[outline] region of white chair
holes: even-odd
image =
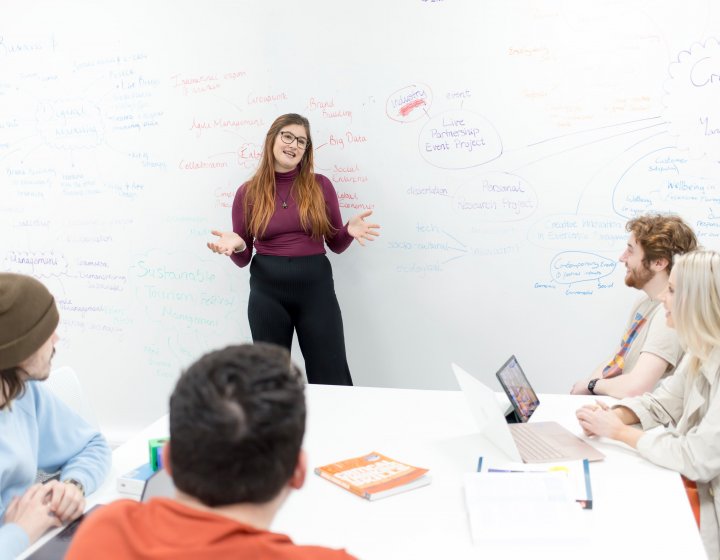
[[[52,371],[49,377],[45,382],[46,386],[69,407],[77,413],[94,428],[99,431],[100,429],[93,407],[84,394],[78,378],[75,372],[71,367],[65,366]]]

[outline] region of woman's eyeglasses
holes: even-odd
[[[304,137],[296,136],[288,131],[281,131],[279,134],[281,139],[284,143],[289,145],[296,141],[297,143],[297,147],[304,150],[308,147],[309,143],[308,139]]]

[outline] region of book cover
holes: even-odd
[[[429,484],[431,480],[428,469],[417,467],[395,460],[376,452],[372,452],[368,454],[315,468],[316,474],[368,500],[375,500]]]
[[[531,464],[506,462],[500,463],[491,463],[481,456],[478,461],[478,472],[496,473],[500,472],[509,473],[561,472],[567,476],[570,482],[576,502],[584,509],[592,509],[593,503],[589,461],[587,459],[571,461],[561,461],[553,463]]]

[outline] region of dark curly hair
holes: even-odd
[[[292,364],[288,350],[271,344],[258,343],[233,346],[206,354],[182,374],[170,399],[170,458],[174,483],[178,489],[211,507],[239,503],[264,503],[273,499],[290,479],[296,467],[304,434],[306,413],[303,376],[298,368]]]

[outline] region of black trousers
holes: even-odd
[[[334,289],[331,264],[325,255],[294,257],[269,256],[255,254],[250,265],[250,291],[248,307],[248,318],[253,340],[257,342],[271,342],[291,350],[293,331],[297,333],[298,340],[304,359],[308,383],[339,385],[353,385],[346,357],[342,317]]]

